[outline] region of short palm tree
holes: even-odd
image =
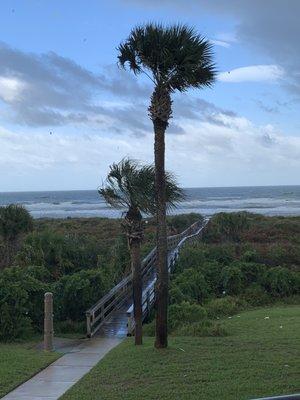
[[[110,166],[110,170],[103,188],[99,189],[99,193],[103,196],[107,203],[116,208],[126,208],[122,225],[126,233],[131,256],[131,260],[133,279],[133,297],[135,328],[135,344],[142,344],[142,291],[141,260],[140,249],[143,238],[144,228],[142,213],[153,214],[156,209],[154,185],[155,187],[155,171],[153,166],[141,166],[136,161],[129,159],[125,159]],[[174,177],[170,173],[166,173],[166,192],[167,204],[170,208],[184,197],[182,190],[176,184]]]
[[[149,107],[149,115],[153,123],[155,140],[154,147],[157,212],[158,281],[156,289],[157,303],[156,326],[156,339],[155,344],[158,348],[167,346],[167,318],[168,296],[167,251],[166,204],[165,159],[165,133],[172,115],[172,104],[171,95],[176,91],[183,92],[190,88],[210,87],[214,81],[216,75],[211,44],[204,38],[196,33],[193,28],[183,25],[175,25],[167,27],[159,24],[150,24],[134,28],[125,42],[118,47],[118,57],[120,65],[125,68],[127,64],[134,74],[144,73],[150,78],[154,85],[154,89],[151,97],[151,103]]]
[[[11,204],[7,206],[0,207],[0,235],[3,239],[5,251],[4,258],[4,266],[8,266],[13,260],[14,252],[16,252],[19,239],[21,235],[33,229],[33,220],[31,216],[27,210],[23,206],[14,204]]]

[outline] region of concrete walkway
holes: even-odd
[[[6,400],[57,400],[61,396],[72,386],[95,366],[108,352],[122,341],[122,338],[96,337],[90,340],[85,340],[77,346],[71,348],[69,352],[53,363],[29,380],[21,385],[1,399]]]

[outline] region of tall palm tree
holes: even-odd
[[[99,193],[103,196],[107,203],[116,208],[125,207],[126,211],[122,225],[126,233],[131,256],[131,260],[133,279],[133,297],[135,328],[135,345],[142,344],[142,291],[141,260],[140,249],[143,238],[144,228],[142,213],[154,214],[156,209],[154,185],[155,187],[155,171],[153,166],[140,166],[136,161],[129,159],[125,159],[110,166],[110,170],[103,188],[99,189]],[[167,204],[170,208],[184,197],[182,190],[178,187],[172,174],[166,172],[166,194]]]
[[[133,29],[125,42],[121,43],[118,49],[118,57],[120,65],[125,68],[127,64],[134,74],[145,73],[153,83],[154,87],[149,108],[149,115],[154,125],[154,149],[157,210],[157,239],[158,261],[158,278],[156,290],[157,303],[156,326],[156,339],[155,346],[158,348],[167,346],[167,318],[168,296],[167,247],[166,214],[165,152],[165,133],[172,115],[172,104],[171,95],[176,91],[183,92],[190,88],[210,87],[214,81],[216,73],[213,61],[212,47],[208,40],[196,33],[194,29],[180,24],[166,27],[160,24],[154,24],[150,23]]]
[[[22,234],[26,233],[33,229],[33,220],[31,216],[27,210],[23,206],[15,204],[11,204],[7,206],[0,207],[0,235],[3,239],[5,252],[4,257],[4,266],[9,266],[13,259],[14,254],[16,251],[18,246],[18,242]]]

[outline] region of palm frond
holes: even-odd
[[[166,203],[167,211],[177,207],[178,204],[185,199],[185,195],[183,189],[178,186],[175,175],[173,173],[166,171],[165,173],[166,195]],[[148,165],[143,167],[143,180],[147,179],[147,192],[144,192],[144,195],[147,196],[147,209],[144,211],[154,215],[156,212],[156,208],[155,183],[155,169],[154,165]]]

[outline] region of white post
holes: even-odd
[[[44,350],[47,351],[53,351],[53,295],[51,292],[47,292],[44,296]]]
[[[88,312],[86,312],[86,316],[87,328],[87,337],[90,338],[92,337],[92,333],[91,320],[91,314]]]

